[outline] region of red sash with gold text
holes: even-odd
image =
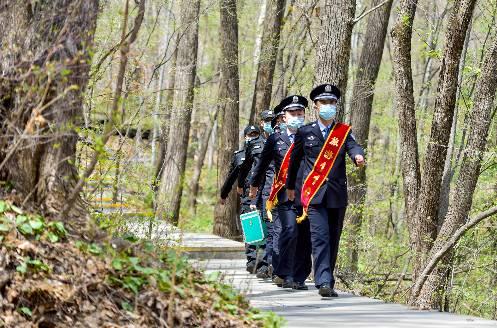
[[[342,123],[336,123],[329,134],[316,160],[313,168],[303,183],[301,197],[301,201],[303,208],[303,215],[297,218],[298,223],[302,222],[306,218],[309,205],[311,201],[324,182],[327,178],[334,164],[338,154],[345,141],[347,136],[350,131],[351,127]]]
[[[266,208],[269,218],[271,218],[271,211],[277,204],[278,200],[276,196],[281,189],[285,186],[290,158],[294,146],[293,142],[286,153],[284,157],[280,168],[277,175],[273,181],[270,194],[268,199],[266,202]]]

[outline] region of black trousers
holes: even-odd
[[[319,288],[323,284],[327,283],[334,288],[335,280],[333,273],[336,264],[341,234],[343,229],[343,225],[346,209],[345,207],[339,208],[329,208],[319,205],[310,205],[308,209],[308,218],[310,225],[310,230],[312,245],[312,251],[314,263],[315,286]]]
[[[293,202],[286,202],[278,205],[278,218],[281,225],[281,229],[278,242],[279,254],[278,264],[274,269],[275,274],[283,278],[293,280],[297,282],[304,282],[310,273],[312,265],[311,260],[311,248],[309,228],[309,222],[304,222],[298,225],[295,218],[302,213],[302,208],[296,208]]]

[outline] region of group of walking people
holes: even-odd
[[[259,210],[267,229],[265,245],[257,246],[246,244],[247,270],[262,279],[271,279],[278,287],[307,290],[306,279],[314,271],[314,283],[321,297],[336,297],[334,272],[347,204],[346,156],[358,167],[365,165],[363,148],[357,144],[349,126],[337,121],[337,105],[342,92],[333,84],[323,84],[314,88],[310,94],[311,106],[305,96],[293,95],[284,98],[274,109],[261,112],[259,126],[249,124],[244,131],[245,141],[244,148],[235,152],[229,173],[221,190],[221,204],[225,200],[237,180],[237,191],[240,196],[242,213]],[[319,118],[304,125],[308,111],[315,111]],[[262,259],[257,253],[262,248]]]

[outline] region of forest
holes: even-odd
[[[253,326],[278,327],[279,319],[271,313],[261,314],[226,284],[196,271],[179,254],[160,243],[168,231],[159,231],[162,221],[185,232],[212,234],[241,242],[242,232],[239,223],[239,199],[235,185],[225,202],[220,201],[220,190],[227,175],[234,152],[244,147],[243,129],[249,124],[259,125],[261,111],[275,108],[288,95],[308,96],[316,85],[330,82],[341,90],[337,118],[351,126],[355,139],[365,150],[366,167],[347,166],[348,204],[336,271],[338,289],[419,308],[497,319],[497,0],[31,0],[0,0],[0,269],[0,326],[55,327],[59,323],[84,323],[95,328],[114,321],[117,327],[133,321],[137,326],[198,326],[210,322],[212,327]],[[45,278],[63,281],[62,275],[77,277],[72,289],[63,284],[38,283]],[[317,113],[310,107],[306,109],[306,123],[317,120]],[[84,301],[88,298],[103,304],[98,311]]]

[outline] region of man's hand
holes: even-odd
[[[237,187],[237,191],[238,195],[241,195],[239,196],[243,195],[243,188],[239,187]]]
[[[359,167],[363,167],[365,165],[365,161],[363,156],[361,155],[356,155],[355,158],[356,165]]]
[[[221,205],[225,205],[226,203],[226,199],[220,198],[220,201],[219,201]]]
[[[288,190],[286,190],[288,198],[290,201],[294,201],[295,199],[295,190],[286,189]]]
[[[254,186],[250,186],[249,194],[249,198],[251,199],[255,199],[257,195],[258,189],[258,188]]]

